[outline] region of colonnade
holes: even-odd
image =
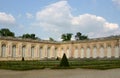
[[[95,40],[90,41],[78,42],[67,42],[63,43],[65,42],[58,43],[54,42],[55,43],[47,42],[48,43],[44,42],[35,42],[20,40],[22,41],[15,39],[17,40],[6,40],[2,39],[4,40],[0,40],[0,60],[7,60],[9,59],[14,60],[12,59],[16,60],[21,59],[23,57],[28,60],[38,60],[47,59],[45,58],[50,59],[56,59],[57,57],[62,58],[63,54],[65,53],[68,59],[69,58],[77,58],[75,59],[79,58],[83,59],[84,58],[110,58],[114,57],[115,58],[119,58],[120,56],[120,40],[116,39],[118,40],[113,39],[115,40],[94,41]]]

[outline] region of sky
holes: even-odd
[[[0,0],[0,29],[5,28],[7,28],[14,32],[16,36],[20,36],[27,33],[31,34],[32,33],[36,34],[36,36],[42,39],[49,39],[49,37],[51,37],[56,40],[61,40],[61,34],[66,33],[73,33],[73,35],[72,39],[74,39],[74,34],[75,36],[76,32],[80,32],[84,35],[86,35],[90,38],[94,38],[103,37],[114,35],[120,35],[120,0]]]

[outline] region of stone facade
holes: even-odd
[[[85,40],[76,41],[60,42],[49,41],[41,40],[22,39],[20,38],[2,37],[0,37],[0,61],[7,60],[5,61],[12,60],[21,60],[23,56],[25,59],[26,60],[37,60],[52,59],[56,59],[57,57],[61,58],[63,55],[63,53],[66,53],[67,57],[68,58],[75,59],[80,58],[78,59],[91,58],[119,58],[120,56],[120,36],[115,36],[117,37],[110,37],[100,38]]]

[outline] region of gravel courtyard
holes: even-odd
[[[0,70],[0,78],[120,78],[120,69],[103,70],[94,70],[90,69],[92,70],[88,69],[74,69],[60,70],[55,70],[45,69],[43,70],[37,70],[23,71],[19,71],[5,70]]]

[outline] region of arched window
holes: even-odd
[[[84,58],[84,48],[81,48],[81,54],[80,52],[81,58]]]
[[[25,57],[26,46],[24,46],[26,45],[22,46],[22,57]]]
[[[64,53],[64,49],[62,47],[61,52],[61,58],[62,58]]]
[[[97,48],[98,47],[94,46],[93,51],[93,58],[96,58],[97,56]]]
[[[78,48],[76,46],[74,54],[74,58],[78,58],[79,57],[78,54]]]
[[[16,57],[16,45],[13,45],[12,48],[12,57]]]
[[[57,48],[55,48],[55,52],[54,57],[57,58]]]
[[[68,47],[67,50],[66,55],[68,59],[70,56],[70,49]]]
[[[119,58],[119,50],[120,52],[119,47],[117,44],[115,47],[115,58]]]
[[[104,47],[102,45],[100,48],[100,55],[99,56],[100,58],[104,58]]]
[[[31,49],[31,56],[33,59],[34,55],[34,46],[32,46]]]
[[[1,57],[5,57],[6,51],[6,45],[4,43],[1,47]]]
[[[39,52],[39,57],[42,58],[43,56],[42,55],[43,47],[40,47]]]
[[[90,58],[90,53],[91,55],[90,51],[90,48],[88,47],[87,46],[86,58]]]
[[[110,58],[111,56],[111,46],[109,46],[111,45],[107,46],[107,58]]]
[[[50,58],[50,47],[48,47],[47,50],[47,58]]]

